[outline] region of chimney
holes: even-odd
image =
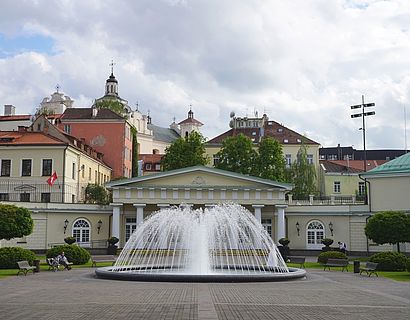
[[[4,116],[11,116],[15,115],[15,106],[11,105],[4,105]]]

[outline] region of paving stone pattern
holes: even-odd
[[[287,282],[226,284],[182,283],[155,283],[103,280],[94,278],[94,270],[85,268],[68,271],[52,272],[43,271],[34,275],[10,277],[0,281],[0,319],[102,319],[208,319],[290,319],[294,320],[309,319],[327,319],[331,320],[360,319],[372,320],[385,319],[410,319],[410,283],[394,281],[382,278],[361,276],[350,272],[310,270],[306,279]]]

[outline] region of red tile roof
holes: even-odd
[[[327,160],[327,162],[351,168],[363,172],[364,170],[364,161],[362,160]],[[366,163],[367,164],[366,171],[368,171],[385,163],[389,161],[387,160],[367,160]]]
[[[98,109],[97,115],[93,118],[93,108],[67,108],[61,118],[63,121],[66,120],[77,120],[82,119],[80,120],[102,119],[114,119],[123,120],[125,119],[113,111],[109,109]]]
[[[61,141],[42,132],[29,132],[7,131],[0,131],[0,145],[65,145],[65,143]]]
[[[270,137],[276,139],[279,143],[284,144],[301,144],[302,140],[306,144],[314,144],[318,145],[320,144],[274,121],[268,120],[265,124],[263,128],[257,127],[243,127],[239,128],[231,129],[212,139],[207,142],[209,144],[221,144],[225,138],[235,136],[241,133],[250,138],[256,143],[258,143],[264,135],[265,136]]]

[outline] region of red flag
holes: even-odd
[[[47,182],[51,187],[54,183],[56,179],[57,181],[58,176],[57,178],[57,175],[55,170],[54,172],[47,180]]]

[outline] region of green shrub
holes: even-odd
[[[381,252],[370,256],[369,261],[373,262],[378,263],[377,270],[384,271],[401,271],[406,269],[406,266],[407,258],[404,254],[397,252]]]
[[[410,258],[407,258],[406,264],[406,268],[409,273],[410,273]]]
[[[319,254],[318,258],[318,262],[324,264],[328,262],[326,261],[330,258],[331,259],[347,259],[347,257],[344,253],[337,251],[327,251]]]
[[[32,265],[34,260],[37,258],[35,254],[31,251],[30,250],[18,247],[3,247],[5,248],[0,248],[0,269],[9,269],[18,268],[17,263],[19,261],[26,260],[28,261],[30,265]]]
[[[54,247],[48,250],[46,254],[47,258],[52,258],[57,256],[62,252],[64,252],[69,262],[71,262],[75,265],[79,265],[84,264],[88,262],[90,258],[90,256],[89,252],[85,249],[79,246],[75,245],[64,245],[60,246]]]
[[[325,238],[321,240],[321,243],[325,245],[326,246],[331,246],[329,245],[333,244],[334,240],[330,238]]]

